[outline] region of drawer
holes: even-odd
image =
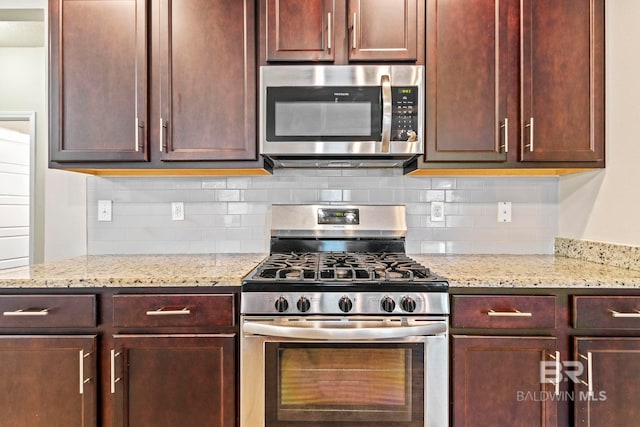
[[[457,295],[452,297],[452,327],[457,328],[524,328],[528,329],[555,328],[555,311],[556,301],[555,296],[516,296],[510,295],[504,296],[482,295]]]
[[[10,327],[14,328],[33,327],[43,328],[76,327],[96,327],[96,299],[95,295],[0,295],[0,327],[5,328]]]
[[[640,329],[640,297],[630,296],[573,296],[573,326],[576,328],[599,328]]]
[[[113,321],[115,327],[226,327],[235,325],[234,294],[148,294],[146,295],[113,295]]]

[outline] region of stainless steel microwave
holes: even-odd
[[[424,67],[407,65],[382,66],[378,65],[330,66],[304,65],[300,66],[262,66],[260,72],[259,130],[261,153],[273,167],[383,167],[404,166],[424,151]]]

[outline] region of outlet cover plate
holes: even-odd
[[[184,219],[184,203],[182,202],[172,202],[171,204],[171,208],[172,220],[175,221],[183,221]]]
[[[444,202],[438,201],[435,201],[431,202],[431,222],[442,222],[445,220],[444,215]]]
[[[512,218],[512,209],[511,202],[498,202],[498,219],[497,217],[498,222],[511,222]]]

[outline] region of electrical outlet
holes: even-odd
[[[497,218],[498,222],[511,222],[512,216],[512,209],[511,202],[498,202],[498,216]]]
[[[184,203],[182,202],[172,202],[171,205],[171,210],[172,220],[175,221],[180,221],[184,220]]]
[[[98,200],[98,221],[112,221],[112,200]]]
[[[433,201],[432,203],[431,201],[431,221],[434,222],[443,222],[444,220],[444,202]]]

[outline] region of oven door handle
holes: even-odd
[[[317,328],[284,326],[253,322],[245,322],[243,325],[243,332],[249,334],[282,338],[325,340],[365,340],[382,339],[405,338],[416,336],[430,336],[447,333],[447,324],[442,322],[425,325],[392,327],[358,328]]]

